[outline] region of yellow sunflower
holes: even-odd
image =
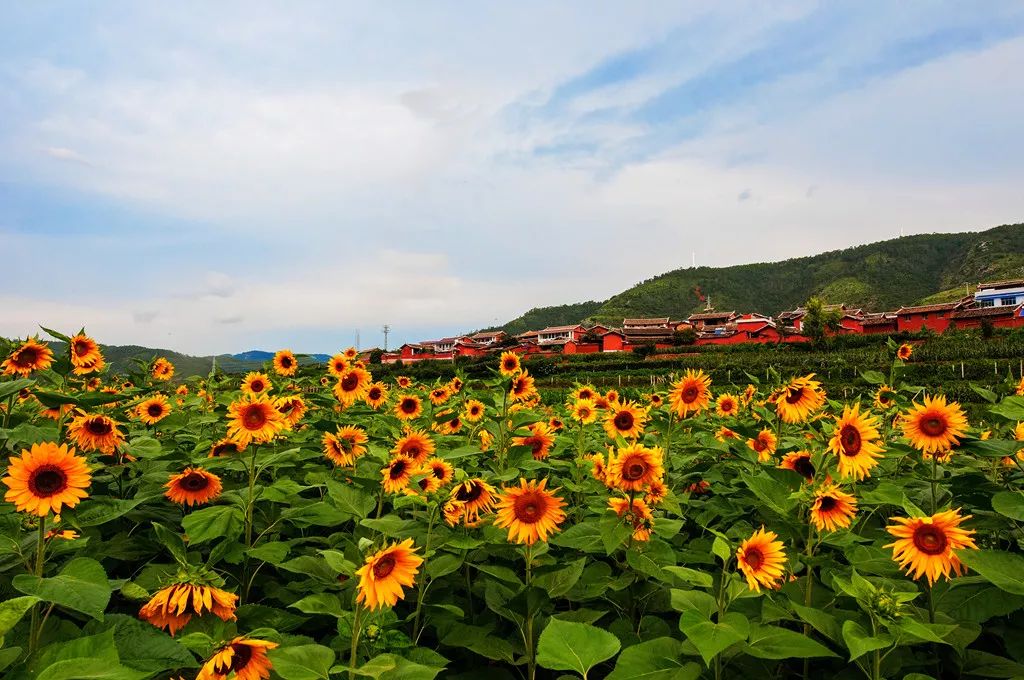
[[[633,530],[632,538],[637,541],[644,542],[650,540],[654,520],[653,515],[645,500],[636,497],[631,502],[628,498],[614,497],[609,500],[609,508],[620,517],[625,517],[632,524]]]
[[[683,418],[692,413],[698,413],[709,406],[711,396],[710,391],[711,379],[702,370],[696,371],[688,369],[682,378],[675,383],[669,395],[670,405],[678,417]]]
[[[483,418],[485,411],[485,407],[483,403],[475,399],[470,399],[465,404],[463,413],[466,420],[474,423],[479,421]]]
[[[501,354],[499,367],[502,375],[509,377],[513,376],[521,370],[521,364],[519,355],[514,352],[506,351]]]
[[[819,381],[813,380],[813,373],[806,376],[794,378],[773,396],[778,414],[784,422],[792,424],[805,422],[825,404],[825,394]]]
[[[583,385],[578,385],[570,394],[570,399],[573,401],[588,400],[593,401],[599,394],[595,388],[592,385],[587,384]]]
[[[322,442],[325,456],[337,466],[345,467],[353,464],[360,457],[366,453],[367,449],[365,445],[369,440],[365,430],[357,426],[340,426],[335,433],[323,433]]]
[[[370,384],[364,397],[364,402],[376,411],[388,401],[389,391],[385,383],[379,381]]]
[[[610,405],[613,405],[620,400],[620,395],[618,391],[614,389],[609,389],[604,395]]]
[[[513,437],[512,443],[517,446],[527,446],[531,448],[532,453],[534,460],[543,460],[549,456],[555,439],[554,434],[548,424],[544,422],[536,422],[529,425],[530,435]]]
[[[875,393],[874,398],[874,405],[879,409],[885,411],[894,405],[896,396],[895,390],[887,385],[881,385]]]
[[[438,386],[431,390],[428,396],[431,403],[435,406],[443,405],[450,398],[451,394],[447,386]]]
[[[184,471],[176,475],[172,475],[165,486],[167,490],[164,495],[173,502],[189,506],[205,504],[218,497],[222,490],[221,479],[216,475],[207,471],[200,467],[187,467]]]
[[[720,417],[731,417],[736,415],[739,409],[739,401],[734,395],[728,394],[721,394],[716,401],[716,414]]]
[[[137,418],[142,422],[148,425],[154,425],[171,413],[171,407],[166,396],[161,394],[158,394],[138,404],[134,410]]]
[[[354,347],[351,346],[345,350],[344,350],[343,354],[349,361],[353,361],[357,359],[358,355],[358,350]]]
[[[281,376],[286,377],[294,376],[298,368],[298,362],[293,352],[288,349],[282,349],[275,353],[273,360],[273,366],[276,373]]]
[[[646,409],[640,407],[629,401],[624,402],[610,400],[610,407],[604,419],[603,424],[605,431],[609,438],[614,439],[621,437],[627,439],[638,439],[643,433],[645,425],[649,417]]]
[[[524,369],[513,377],[509,396],[513,402],[526,402],[532,400],[537,394],[534,378]]]
[[[230,438],[223,438],[212,445],[207,457],[217,457],[239,453],[246,447],[241,447],[236,441]]]
[[[655,481],[661,480],[664,474],[663,461],[663,450],[659,447],[647,447],[637,443],[633,443],[625,447],[619,448],[616,454],[610,458],[607,471],[608,484],[626,491],[642,491]]]
[[[101,371],[106,365],[98,344],[91,338],[83,333],[80,333],[71,338],[70,347],[71,361],[74,375],[83,375],[93,372]]]
[[[236,680],[267,680],[273,667],[266,651],[278,647],[278,643],[241,636],[233,638],[230,642],[216,650],[197,675],[196,680],[226,680],[233,673]]]
[[[293,428],[297,426],[307,410],[306,402],[298,395],[289,395],[276,398],[273,401],[275,407],[284,417],[289,428]]]
[[[85,458],[75,455],[75,449],[49,442],[31,444],[30,449],[23,450],[20,457],[10,459],[10,464],[2,481],[8,488],[4,501],[13,502],[17,511],[30,513],[43,517],[51,510],[58,515],[64,506],[72,508],[89,495],[85,490],[91,484],[91,475]]]
[[[385,492],[392,493],[398,493],[408,486],[413,476],[419,469],[419,465],[412,459],[405,456],[395,456],[381,469],[382,483]]]
[[[44,370],[50,367],[53,361],[53,353],[45,343],[40,343],[36,337],[29,337],[0,364],[4,375],[20,375],[24,378],[34,371]]]
[[[782,469],[787,469],[795,472],[801,475],[808,482],[813,481],[816,471],[812,461],[811,452],[804,450],[786,453],[778,467]]]
[[[400,396],[394,408],[395,415],[402,420],[412,420],[418,417],[422,414],[422,403],[419,397],[414,395],[406,394]]]
[[[914,404],[908,412],[904,413],[901,422],[904,435],[913,447],[927,454],[941,454],[951,450],[955,446],[959,444],[959,438],[965,435],[968,424],[967,418],[957,402],[948,403],[945,396],[940,395],[930,398],[925,396],[923,404]]]
[[[427,433],[421,430],[414,429],[409,431],[397,441],[391,452],[393,456],[403,456],[410,459],[419,465],[425,462],[436,450],[435,444]]]
[[[255,396],[265,394],[273,388],[270,379],[266,374],[259,372],[250,372],[244,378],[241,387],[242,392],[247,395]]]
[[[428,460],[425,465],[429,470],[433,477],[438,480],[439,486],[446,486],[453,480],[454,474],[454,468],[446,461],[436,457]]]
[[[769,428],[765,428],[760,431],[756,437],[748,439],[746,443],[748,448],[757,453],[759,462],[768,462],[777,450],[777,439],[774,433]]]
[[[531,545],[538,540],[546,541],[549,535],[558,531],[566,516],[563,510],[564,501],[545,488],[547,480],[529,481],[521,478],[519,487],[506,488],[499,498],[494,525],[499,528],[508,528],[508,537],[510,541]]]
[[[467,523],[476,521],[481,513],[488,513],[494,508],[496,489],[482,479],[469,479],[459,484],[453,489],[450,499],[456,501],[461,504],[464,516]]]
[[[597,415],[597,410],[593,401],[589,399],[579,399],[573,403],[570,410],[572,418],[584,425],[590,424],[596,421]]]
[[[403,389],[407,389],[411,386],[413,382],[411,378],[407,376],[398,376],[396,379],[396,384],[399,388]]]
[[[174,377],[175,368],[169,360],[161,356],[155,360],[151,368],[151,375],[153,379],[160,381],[169,381]]]
[[[840,528],[848,528],[857,511],[857,502],[855,497],[842,491],[834,484],[827,483],[815,492],[815,496],[810,513],[812,522],[819,531],[834,531]]]
[[[897,350],[896,356],[902,361],[906,361],[910,359],[913,353],[913,346],[907,343],[901,344]]]
[[[881,458],[882,447],[876,442],[881,439],[877,426],[877,418],[859,412],[859,403],[852,406],[845,406],[841,417],[835,417],[836,423],[828,449],[838,457],[838,466],[841,478],[851,477],[860,480],[870,476],[870,470],[876,466]]]
[[[389,546],[366,558],[364,565],[355,572],[359,577],[357,601],[372,610],[385,607],[391,607],[404,597],[403,587],[413,587],[415,578],[423,559],[417,556],[413,541],[410,537],[400,543]]]
[[[118,447],[124,442],[124,434],[117,428],[117,423],[107,416],[97,414],[91,415],[85,414],[75,418],[68,427],[68,435],[82,451],[99,451],[105,454],[113,454]]]
[[[915,579],[925,576],[931,586],[941,575],[949,578],[951,570],[958,575],[964,574],[964,568],[955,551],[965,549],[978,549],[973,538],[974,531],[961,529],[959,525],[965,520],[970,519],[971,515],[961,516],[959,509],[940,512],[932,516],[910,518],[892,517],[896,524],[885,527],[887,531],[899,540],[884,546],[893,548],[893,559]]]
[[[758,593],[762,587],[772,589],[780,588],[786,562],[786,557],[783,544],[774,532],[766,531],[762,527],[749,538],[743,541],[736,554],[738,566],[743,573],[751,590]]]
[[[160,590],[140,609],[139,616],[144,620],[161,629],[166,628],[172,636],[189,622],[193,615],[201,616],[208,612],[225,621],[234,620],[238,596],[213,586],[188,583],[175,583]]]
[[[329,359],[328,364],[328,373],[336,378],[340,378],[349,367],[350,363],[347,357],[343,354],[338,353]]]
[[[372,375],[362,367],[352,366],[345,370],[333,388],[333,392],[338,401],[344,406],[348,407],[364,397],[372,381]]]
[[[229,421],[227,430],[228,436],[235,440],[242,448],[246,447],[251,443],[266,443],[272,441],[277,434],[284,430],[287,424],[286,418],[276,408],[273,401],[262,395],[249,397],[232,403],[228,410]]]

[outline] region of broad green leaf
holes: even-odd
[[[631,568],[640,573],[660,581],[668,580],[661,568],[651,557],[644,553],[640,552],[638,548],[634,548],[626,551],[627,562]]]
[[[268,655],[273,665],[274,671],[284,680],[325,680],[329,678],[331,668],[335,658],[335,652],[327,647],[315,644],[293,646],[283,646],[269,651]]]
[[[285,560],[290,550],[288,544],[281,542],[268,542],[246,551],[249,556],[275,565],[279,564]]]
[[[957,553],[963,563],[986,579],[991,583],[1004,591],[1018,595],[1024,595],[1024,558],[1019,555],[996,550],[962,550]]]
[[[340,483],[333,480],[328,480],[327,485],[329,494],[339,509],[353,517],[360,519],[366,518],[376,506],[377,501],[371,494],[357,487]]]
[[[908,617],[902,617],[895,623],[895,627],[921,640],[929,642],[947,644],[944,638],[959,627],[955,624],[932,624],[924,623]],[[890,626],[891,631],[894,626]]]
[[[991,502],[993,510],[1002,515],[1018,521],[1024,521],[1024,493],[1017,491],[1012,492],[1008,491],[1002,491],[993,495]],[[1020,444],[1024,449],[1024,441]]]
[[[800,633],[775,626],[759,625],[752,625],[749,637],[745,651],[752,656],[764,659],[806,658],[815,657],[836,656],[833,652],[819,643]]]
[[[335,593],[316,593],[307,596],[289,606],[304,613],[311,614],[321,614],[339,617],[343,616],[345,612],[339,595]]]
[[[565,565],[539,573],[533,576],[532,583],[546,591],[551,598],[561,597],[571,590],[580,579],[587,561],[586,558],[580,558]]]
[[[106,573],[100,563],[90,558],[75,558],[68,562],[57,576],[46,578],[25,574],[19,574],[13,578],[12,585],[18,591],[38,598],[85,614],[101,621],[112,592]]]
[[[85,628],[86,633],[99,632],[101,626],[110,626],[120,662],[123,666],[139,671],[151,674],[180,668],[193,668],[198,665],[192,654],[181,644],[165,632],[132,616],[121,614],[108,614],[102,624],[91,622]]]
[[[18,379],[12,381],[0,382],[0,400],[6,400],[13,395],[17,395],[22,389],[29,388],[35,384],[35,380],[29,379]]]
[[[662,637],[628,647],[619,655],[614,669],[605,680],[696,680],[701,674],[701,667],[696,663],[687,661],[682,657],[681,642],[670,637]]]
[[[703,620],[693,612],[685,612],[680,619],[680,629],[689,641],[696,647],[702,658],[709,667],[712,660],[719,654],[733,645],[746,640],[749,632],[749,622],[743,615],[735,612],[727,613],[719,623]]]
[[[151,676],[152,674],[135,670],[119,664],[95,658],[77,658],[58,662],[48,667],[37,675],[35,680],[142,680]]]
[[[841,630],[836,618],[829,614],[818,609],[808,607],[792,602],[791,605],[796,613],[801,619],[809,624],[820,633],[834,642],[839,642],[841,639]]]
[[[139,459],[148,458],[158,458],[163,456],[164,452],[159,441],[151,437],[145,436],[134,437],[129,443],[128,448],[129,453]]]
[[[601,536],[601,528],[597,521],[588,520],[569,527],[564,531],[553,536],[549,541],[552,545],[579,550],[589,553],[605,554],[604,548]]]
[[[376,680],[433,680],[444,668],[416,662],[394,654],[383,654],[375,657],[356,670],[356,675],[364,677],[370,677]]]
[[[1024,666],[1009,659],[979,650],[967,650],[961,671],[965,675],[974,676],[988,679],[993,678],[1024,678]]]
[[[710,620],[712,616],[718,609],[718,605],[714,597],[706,592],[694,590],[671,589],[670,594],[671,605],[674,610],[682,612],[697,612],[704,619]]]
[[[880,371],[869,370],[861,372],[861,377],[870,384],[875,385],[882,385],[886,383],[887,379]]]
[[[3,601],[0,605],[0,637],[5,636],[22,618],[27,611],[35,604],[40,601],[39,598],[32,596],[23,596]]]
[[[850,653],[850,662],[869,652],[887,648],[894,643],[894,638],[887,633],[882,633],[876,637],[867,632],[861,625],[851,619],[844,622],[842,630],[843,638]]]
[[[600,532],[601,540],[607,555],[610,555],[627,541],[633,532],[632,527],[626,525],[624,521],[613,513],[608,513],[600,519]]]
[[[709,588],[713,586],[713,577],[708,573],[686,567],[678,566],[667,566],[661,568],[666,572],[672,575],[682,582],[695,586]]]
[[[989,408],[989,412],[1011,421],[1020,421],[1024,420],[1024,397],[1018,396],[1008,396],[999,403]]]
[[[537,663],[547,669],[574,671],[586,678],[589,671],[596,665],[613,657],[619,651],[621,644],[614,635],[602,629],[588,624],[568,622],[552,618],[541,634],[537,647]]]
[[[1007,593],[987,582],[977,583],[961,583],[966,579],[954,579],[949,590],[941,596],[938,602],[938,609],[957,620],[983,623],[993,617],[1006,615],[1024,606],[1024,596]]]
[[[182,524],[188,537],[189,545],[198,545],[216,539],[232,539],[240,537],[244,524],[244,516],[242,510],[233,505],[217,505],[194,511],[183,518]]]
[[[149,498],[140,498],[127,500],[105,497],[90,497],[88,503],[83,503],[74,509],[62,512],[62,520],[77,528],[83,528],[101,525],[119,518],[133,510],[139,505],[145,502]]]

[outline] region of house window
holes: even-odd
[[[922,320],[927,320],[929,317],[929,312],[928,314],[927,312],[922,314]]]
[[[1000,300],[1001,305],[1006,306],[1013,306],[1016,302],[1016,297],[1011,296],[1009,297],[1002,297]]]
[[[994,300],[990,299],[982,299],[980,302],[980,307],[991,307],[995,306],[994,304]]]

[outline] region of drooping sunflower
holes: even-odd
[[[226,680],[233,673],[236,680],[265,680],[270,677],[273,666],[267,654],[267,650],[277,648],[278,644],[273,642],[241,636],[233,638],[230,642],[216,650],[203,666],[195,680]]]
[[[432,389],[428,395],[429,399],[434,406],[440,406],[447,402],[451,395],[448,386],[439,386]]]
[[[894,405],[896,394],[895,390],[887,385],[881,385],[876,391],[874,397],[874,404],[877,409],[885,411]]]
[[[230,419],[227,430],[228,436],[238,442],[241,447],[246,447],[251,443],[266,443],[272,441],[277,434],[286,428],[287,421],[270,399],[265,396],[253,396],[234,402],[229,406],[228,415]]]
[[[842,491],[834,484],[827,483],[815,492],[815,497],[810,512],[811,520],[819,531],[834,531],[840,528],[848,528],[857,511],[857,501],[855,497]]]
[[[163,357],[158,357],[153,363],[150,370],[152,378],[159,381],[169,381],[174,377],[175,368],[169,360]]]
[[[36,337],[29,337],[0,364],[4,375],[20,375],[24,378],[28,377],[32,371],[44,370],[50,367],[53,361],[53,353],[45,343],[40,343]]]
[[[881,457],[882,448],[877,442],[881,439],[877,426],[877,418],[859,412],[860,403],[845,407],[841,417],[837,416],[834,432],[829,444],[829,450],[837,456],[840,476],[844,478],[851,476],[858,480],[869,477],[871,469],[875,467]]]
[[[328,373],[336,378],[340,378],[343,374],[345,370],[349,368],[350,363],[347,357],[343,354],[339,353],[331,357],[328,363]]]
[[[629,401],[610,401],[610,407],[608,413],[604,416],[603,426],[608,437],[612,439],[619,437],[627,439],[638,439],[643,433],[645,425],[649,417],[646,410]]]
[[[436,451],[436,446],[428,434],[421,430],[413,429],[405,433],[396,443],[391,452],[393,456],[403,456],[408,458],[418,465],[423,463]]]
[[[682,378],[673,384],[673,388],[669,394],[670,405],[678,417],[683,418],[692,413],[698,413],[709,406],[710,400],[710,391],[711,379],[702,370],[696,371],[688,369]]]
[[[528,481],[521,478],[519,487],[506,488],[499,498],[494,525],[499,528],[508,528],[508,537],[510,541],[523,544],[531,545],[538,540],[546,541],[549,535],[558,531],[566,516],[563,510],[564,501],[546,488],[547,479],[536,481]]]
[[[604,454],[594,453],[586,456],[586,460],[590,461],[592,465],[591,470],[591,475],[598,481],[607,485],[607,462]],[[609,454],[611,457],[615,454]]]
[[[2,481],[8,488],[4,501],[13,502],[17,511],[30,513],[43,517],[50,511],[59,514],[64,506],[72,508],[89,495],[85,490],[91,484],[91,475],[85,458],[75,455],[75,449],[49,442],[32,444],[29,449],[23,449],[20,457],[10,459],[10,464]]]
[[[971,515],[961,516],[958,508],[937,513],[931,516],[910,518],[892,517],[896,524],[885,527],[887,531],[899,540],[884,546],[893,548],[893,559],[915,579],[925,576],[931,586],[941,575],[949,579],[951,570],[958,575],[964,574],[964,568],[955,551],[965,549],[978,549],[973,538],[974,531],[959,528],[962,522],[972,517]]]
[[[654,481],[662,479],[664,474],[663,461],[663,450],[659,447],[646,447],[636,442],[625,447],[619,448],[616,454],[610,458],[607,471],[608,484],[626,491],[642,491]]]
[[[425,465],[433,476],[438,480],[440,486],[445,486],[451,482],[454,476],[454,468],[446,461],[439,458],[432,458],[427,461]]]
[[[142,422],[148,425],[154,425],[171,413],[171,407],[166,396],[161,394],[158,394],[144,401],[137,405],[135,409],[136,417]]]
[[[364,397],[372,381],[372,376],[367,370],[358,366],[352,366],[345,370],[333,388],[334,395],[343,406],[348,407]]]
[[[756,437],[748,439],[746,443],[748,448],[757,453],[759,462],[768,462],[777,450],[777,439],[774,433],[769,428],[765,428],[760,431]]]
[[[70,345],[70,354],[74,375],[83,375],[93,372],[101,371],[105,366],[105,362],[97,342],[82,332],[71,338]]]
[[[364,402],[376,411],[388,401],[389,391],[385,383],[379,381],[370,384],[364,397]]]
[[[244,394],[255,396],[264,394],[272,389],[272,385],[268,376],[262,372],[250,372],[245,376],[241,385],[241,389]]]
[[[409,485],[413,475],[418,471],[419,465],[413,460],[405,456],[395,456],[381,469],[382,483],[385,492],[392,493],[398,493]]]
[[[906,361],[910,359],[913,353],[913,346],[907,343],[902,343],[897,350],[896,355],[901,361]]]
[[[802,423],[806,421],[824,405],[826,396],[819,381],[813,380],[813,373],[806,376],[794,378],[775,393],[773,397],[777,412],[783,421],[790,424]]]
[[[527,446],[531,448],[532,455],[535,460],[543,460],[549,456],[555,439],[554,434],[546,422],[536,422],[529,425],[530,435],[513,437],[513,444],[517,446]]]
[[[336,465],[343,467],[354,464],[355,460],[367,452],[366,445],[368,438],[364,430],[357,426],[340,426],[336,433],[325,432],[322,438],[322,443],[325,456]]]
[[[457,394],[461,391],[464,384],[461,378],[457,376],[451,379],[448,384],[449,390],[453,395]]]
[[[534,377],[529,375],[529,372],[524,369],[512,378],[509,396],[513,402],[525,402],[534,398],[537,393],[535,385]]]
[[[449,410],[442,416],[447,416],[443,420],[437,421],[432,425],[431,429],[436,432],[447,435],[454,435],[461,431],[462,427],[462,419],[458,416],[451,416],[451,411]]]
[[[422,414],[422,402],[418,396],[409,394],[405,394],[400,396],[394,408],[395,415],[402,420],[412,420],[418,417]]]
[[[286,377],[290,377],[296,374],[298,367],[298,362],[292,351],[288,349],[282,349],[275,353],[273,360],[273,366],[276,373],[281,376]]]
[[[755,592],[760,592],[761,587],[776,589],[780,587],[786,561],[784,546],[775,533],[770,531],[766,532],[763,526],[749,538],[743,541],[737,552],[737,562],[747,581],[749,588]]]
[[[614,497],[609,499],[609,508],[620,517],[626,517],[633,527],[633,540],[644,542],[650,540],[654,520],[653,515],[645,500],[638,498],[634,498],[631,503],[628,498]]]
[[[288,395],[273,399],[275,407],[284,417],[288,428],[293,428],[297,426],[308,409],[305,402],[300,395]]]
[[[513,376],[521,370],[521,364],[519,355],[511,351],[506,351],[501,354],[500,358],[499,369],[502,375],[509,377]]]
[[[496,489],[482,479],[469,479],[457,485],[452,491],[451,499],[460,502],[467,522],[475,522],[481,513],[489,513],[494,508]]]
[[[480,421],[484,415],[485,411],[485,407],[483,403],[475,399],[469,399],[465,404],[463,413],[466,420],[473,423]]]
[[[1018,384],[1015,389],[1015,396],[1024,396],[1024,376],[1022,376]]]
[[[553,432],[559,432],[563,430],[565,426],[563,421],[557,417],[552,416],[548,421],[548,425]]]
[[[175,583],[160,590],[140,609],[139,617],[160,629],[167,628],[172,637],[189,622],[193,615],[202,616],[208,612],[225,621],[234,620],[238,596],[213,586],[189,583]]]
[[[570,410],[572,418],[584,425],[590,424],[596,421],[597,415],[597,410],[592,400],[588,399],[579,399],[573,403]]]
[[[445,521],[448,525],[453,527],[457,526],[464,516],[464,504],[454,499],[449,498],[442,507],[442,511]]]
[[[178,475],[172,475],[165,486],[167,490],[164,495],[173,502],[183,505],[193,506],[205,504],[218,497],[222,490],[221,479],[216,475],[207,471],[200,467],[188,467]]]
[[[246,448],[240,446],[238,442],[230,438],[223,438],[212,445],[207,457],[219,457],[239,453]]]
[[[752,384],[748,384],[744,391],[743,395],[741,397],[742,402],[744,406],[749,405],[757,394],[757,387]]]
[[[716,414],[720,417],[730,417],[735,416],[739,409],[739,401],[734,395],[728,394],[721,394],[716,400]]]
[[[176,389],[174,393],[181,396],[185,396],[189,394],[189,387],[185,384],[180,384]]]
[[[812,461],[811,452],[804,450],[786,453],[778,467],[782,469],[786,469],[791,470],[801,475],[808,482],[813,481],[816,471]]]
[[[481,429],[478,434],[480,442],[481,451],[488,451],[490,448],[494,440],[494,435],[486,429]]]
[[[359,576],[357,602],[362,603],[368,610],[394,606],[400,599],[404,599],[404,587],[412,587],[415,582],[415,577],[423,560],[417,555],[413,540],[409,538],[400,543],[389,546],[366,558],[365,564],[355,573]]]
[[[124,434],[117,428],[117,423],[107,416],[99,414],[84,414],[73,419],[68,428],[68,435],[82,451],[99,451],[110,456],[124,441]]]
[[[716,441],[717,440],[724,443],[729,439],[737,439],[741,436],[737,432],[725,426],[721,426],[715,434]]]
[[[901,422],[904,435],[913,447],[927,454],[945,453],[960,443],[958,438],[965,435],[968,424],[966,416],[957,402],[947,402],[946,396],[941,395],[929,398],[925,396],[923,404],[914,404],[903,416]]]

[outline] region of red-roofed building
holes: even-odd
[[[973,329],[982,327],[986,321],[995,327],[1007,328],[1024,327],[1024,305],[1019,304],[1014,306],[1006,305],[983,307],[976,307],[958,310],[950,314],[949,322],[957,329]]]
[[[949,327],[952,314],[968,307],[973,302],[972,298],[965,298],[956,302],[942,303],[906,307],[902,307],[895,312],[897,319],[897,329],[901,332],[917,332],[928,329],[940,334]]]

